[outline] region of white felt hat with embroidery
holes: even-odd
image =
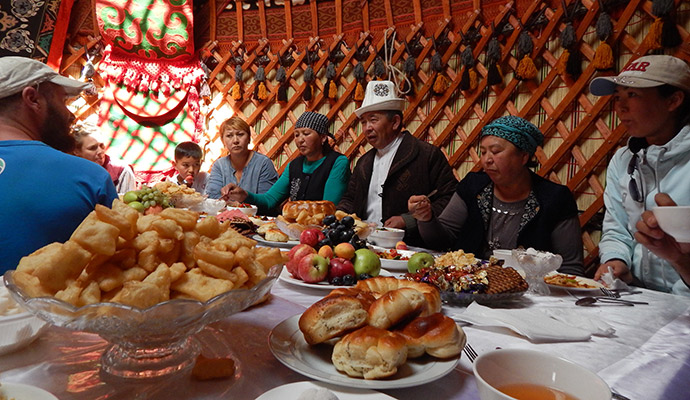
[[[405,100],[397,97],[395,85],[392,81],[370,81],[367,85],[364,99],[361,107],[355,110],[356,115],[359,118],[365,113],[372,111],[403,111],[405,106]]]

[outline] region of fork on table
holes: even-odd
[[[466,343],[463,350],[466,355],[469,359],[472,364],[474,361],[478,356],[476,352],[469,343]]]
[[[619,298],[622,296],[616,291],[614,291],[604,287],[600,288],[601,293],[607,297],[614,298]]]

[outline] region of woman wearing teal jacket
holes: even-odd
[[[256,205],[264,209],[273,209],[288,198],[292,201],[299,200],[327,200],[337,204],[346,190],[350,175],[349,161],[345,156],[333,150],[328,143],[328,120],[326,116],[318,113],[307,111],[300,116],[295,125],[294,132],[295,142],[300,153],[299,157],[289,163],[287,167],[276,183],[266,193],[260,194],[248,192],[236,185],[230,185],[222,189],[222,198]]]

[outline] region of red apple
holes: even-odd
[[[300,260],[304,257],[309,254],[315,254],[316,250],[312,247],[306,244],[300,244],[293,247],[288,253],[289,260],[286,264],[286,268],[289,273],[295,277],[299,279],[298,269],[298,265]]]
[[[319,242],[325,238],[325,236],[321,230],[314,228],[306,229],[300,234],[300,244],[307,244],[315,248],[316,248]]]
[[[330,259],[334,257],[334,253],[332,247],[328,245],[324,245],[320,247],[317,254],[327,259]]]
[[[402,250],[408,250],[408,247],[405,242],[401,241],[398,241],[395,246],[395,249]]]
[[[328,274],[329,264],[328,260],[321,256],[312,253],[305,256],[299,261],[298,268],[299,277],[304,281],[308,283],[314,283],[324,281]]]
[[[331,281],[335,277],[342,277],[346,275],[350,275],[354,276],[356,275],[354,267],[351,261],[347,259],[337,257],[332,259],[331,258],[329,271],[328,276],[328,280]]]
[[[344,242],[337,245],[334,250],[334,253],[336,257],[344,258],[349,260],[353,258],[355,253],[355,249],[353,245],[349,243],[345,242]]]

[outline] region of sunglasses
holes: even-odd
[[[634,172],[638,169],[637,164],[638,156],[635,152],[629,163],[627,168],[627,172],[630,177],[629,185],[628,186],[628,190],[632,198],[635,202],[642,203],[644,200],[644,196],[640,188],[635,177]]]

